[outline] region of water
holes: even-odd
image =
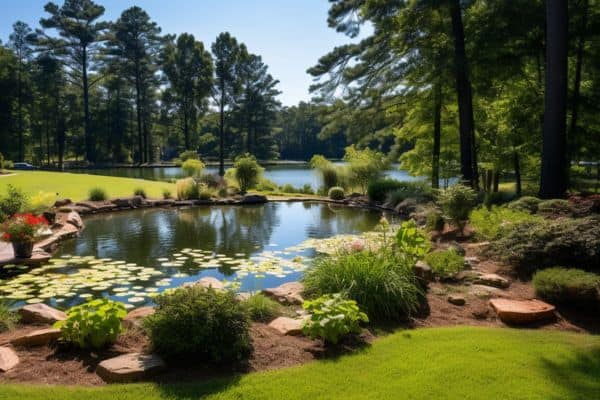
[[[32,270],[15,268],[0,277],[5,279],[0,286],[0,295],[12,294],[12,299],[21,303],[43,301],[54,306],[65,307],[80,303],[90,297],[107,297],[128,303],[133,307],[151,303],[152,294],[209,276],[231,283],[239,291],[253,291],[300,279],[304,270],[315,255],[315,249],[298,246],[306,240],[332,237],[339,234],[358,234],[374,229],[381,216],[379,212],[314,203],[297,203],[272,203],[255,206],[218,206],[183,209],[147,209],[93,216],[85,219],[86,227],[77,238],[64,242],[51,265]]]
[[[281,164],[265,166],[265,177],[280,186],[290,184],[297,188],[301,188],[306,184],[311,186],[315,191],[321,184],[320,179],[317,173],[313,170],[309,168],[307,164]],[[167,181],[173,179],[182,178],[182,172],[180,167],[152,167],[150,168],[118,168],[96,169],[74,170],[69,172],[87,173],[91,174],[123,177],[152,180]],[[404,181],[417,179],[404,171],[399,170],[396,164],[390,170],[386,171],[385,175],[391,178]],[[218,173],[218,167],[214,166],[208,166],[204,172],[214,174]]]

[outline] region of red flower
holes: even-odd
[[[7,232],[2,235],[2,240],[8,242],[10,241],[11,235]]]

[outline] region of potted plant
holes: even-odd
[[[34,243],[36,238],[40,236],[43,229],[48,224],[46,220],[43,216],[36,216],[32,214],[15,214],[2,225],[3,232],[1,239],[12,244],[14,252],[15,258],[31,258]]]

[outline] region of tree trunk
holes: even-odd
[[[136,62],[136,74],[135,78],[136,94],[136,106],[137,126],[138,144],[138,148],[139,154],[138,155],[138,159],[139,165],[143,163],[144,154],[143,143],[143,130],[142,126],[141,103],[141,88],[139,66]]]
[[[84,46],[82,50],[82,68],[83,92],[84,114],[84,125],[85,155],[86,161],[93,163],[95,160],[94,148],[94,144],[90,128],[89,94],[89,88],[87,70],[87,47]]]
[[[546,5],[547,28],[546,51],[546,81],[543,138],[542,165],[540,191],[540,198],[559,198],[564,196],[567,188],[568,167],[566,153],[566,118],[567,96],[567,67],[568,13],[567,1],[561,0],[547,0]]]
[[[521,196],[522,192],[521,170],[520,165],[520,159],[519,155],[517,151],[513,151],[513,161],[515,176],[516,190],[516,194],[519,198]]]
[[[433,141],[432,164],[432,188],[439,189],[439,176],[440,158],[441,136],[441,110],[442,106],[441,89],[441,84],[438,80],[435,85],[434,90],[434,120]]]
[[[459,114],[460,132],[461,174],[464,182],[474,188],[478,187],[478,176],[475,153],[474,136],[474,123],[471,85],[469,79],[468,66],[465,48],[464,37],[464,30],[459,0],[449,0],[452,23],[454,41],[455,67]]]
[[[220,133],[219,156],[219,175],[223,177],[225,173],[224,166],[224,107],[225,97],[223,85],[221,85],[220,113]]]
[[[18,115],[18,127],[19,157],[19,161],[24,162],[24,136],[23,127],[22,104],[22,66],[23,62],[22,59],[19,59],[19,64],[17,82],[17,87]]]

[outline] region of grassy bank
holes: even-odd
[[[58,199],[69,198],[75,201],[87,200],[91,188],[98,187],[105,189],[110,198],[132,196],[135,188],[143,188],[148,196],[152,198],[162,198],[163,189],[168,189],[175,194],[175,185],[169,183],[127,178],[80,174],[39,171],[12,171],[13,175],[0,177],[0,193],[5,192],[6,186],[10,184],[21,189],[31,197],[41,192],[56,193]]]
[[[258,399],[542,399],[596,399],[600,393],[600,337],[543,331],[459,327],[455,328],[429,329],[400,332],[380,340],[359,354],[326,361],[315,362],[299,367],[198,383],[171,385],[147,384],[118,385],[95,388],[34,386],[30,385],[4,385],[0,391],[0,399],[125,399]]]

